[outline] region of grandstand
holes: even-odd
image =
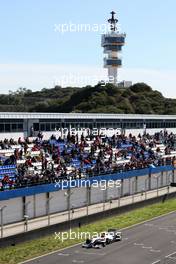
[[[86,136],[82,134],[79,138],[78,134],[74,135],[70,133],[65,137],[57,137],[53,134],[49,140],[44,140],[42,132],[38,132],[37,137],[28,137],[24,139],[19,137],[18,141],[5,139],[0,141],[0,174],[1,190],[29,186],[38,184],[51,183],[61,180],[86,178],[87,176],[91,177],[97,175],[119,173],[129,171],[136,169],[144,169],[152,166],[154,167],[172,165],[176,163],[176,158],[175,137],[173,133],[163,132],[161,131],[153,135],[147,134],[140,134],[136,137],[131,134],[127,135],[117,133],[112,136],[104,136],[100,135],[96,136],[92,134]]]

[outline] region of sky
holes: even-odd
[[[145,82],[153,87],[153,89],[161,91],[167,97],[171,97],[176,98],[176,26],[176,0],[150,0],[146,1],[136,0],[126,0],[122,1],[116,0],[91,0],[87,1],[79,0],[70,1],[52,0],[0,0],[0,93],[8,93],[9,90],[15,91],[20,87],[24,87],[34,91],[52,87],[55,85],[70,86],[82,86],[88,84],[94,84],[99,80],[107,78],[107,71],[103,67],[103,59],[104,55],[101,46],[101,34],[104,33],[105,24],[110,15],[109,13],[113,10],[117,13],[120,25],[120,31],[127,33],[126,44],[123,48],[122,56],[123,60],[123,66],[119,71],[119,80],[124,80],[136,82]],[[79,29],[80,25],[90,25],[87,30]]]

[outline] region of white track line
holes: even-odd
[[[150,252],[158,253],[162,251],[160,250],[151,249]]]
[[[139,246],[143,246],[145,244],[141,243],[135,243],[132,245]]]
[[[58,253],[58,256],[69,256],[71,254],[63,253]]]
[[[166,256],[166,258],[172,257],[172,255],[176,254],[176,252],[174,252]]]
[[[82,260],[72,260],[72,263],[84,263],[86,261]]]
[[[152,249],[152,247],[150,246],[144,246],[141,248],[146,249]]]
[[[150,263],[153,264],[157,264],[161,263],[161,260],[157,260],[157,261]]]

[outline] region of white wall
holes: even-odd
[[[36,210],[35,211],[36,213],[36,217],[42,216],[46,215],[46,193],[41,193],[43,194],[39,194],[35,195],[35,206]]]
[[[23,218],[23,208],[22,197],[18,198],[16,198],[8,200],[0,201],[0,207],[7,206],[4,210],[3,213],[3,220],[4,224],[6,224],[14,222],[21,221]]]
[[[7,139],[13,138],[14,140],[18,140],[19,137],[24,138],[25,136],[26,135],[22,132],[16,132],[12,133],[0,133],[0,139],[3,140],[6,138]]]
[[[6,138],[8,139],[13,138],[14,140],[18,140],[19,137],[21,137],[23,138],[27,136],[26,132],[15,132],[11,133],[0,133],[1,140],[4,140]],[[61,134],[59,131],[46,131],[42,133],[44,137],[42,138],[46,140],[48,139],[54,134],[57,138],[62,135]],[[126,129],[125,132],[126,135],[129,135],[131,133],[133,135],[138,136],[139,132],[141,134],[143,134],[144,130],[142,129]],[[147,129],[146,132],[152,135],[156,133],[157,132],[159,132],[164,129]],[[167,131],[169,132],[176,133],[176,128],[173,128],[169,129],[168,127]],[[111,136],[114,134],[109,132],[108,135]],[[80,135],[82,133],[81,131]],[[120,129],[119,132],[120,134]]]
[[[91,193],[90,202],[92,204],[100,202],[103,202],[104,198],[104,192],[105,191],[101,190],[100,186],[99,188],[92,187],[91,189]]]
[[[138,136],[138,134],[143,134],[144,130],[145,129],[127,129],[126,128],[125,133],[127,136],[131,133],[133,135]],[[154,134],[159,132],[161,131],[165,131],[161,128],[157,129],[146,129],[146,133],[149,133],[150,135],[154,135]],[[168,127],[167,131],[170,133],[173,132],[171,133],[176,133],[176,128],[170,128],[170,129]]]
[[[29,218],[34,218],[35,216],[34,211],[35,205],[34,201],[35,203],[35,199],[34,196],[27,196],[26,199],[26,209],[25,214],[29,216]]]
[[[49,196],[53,198],[50,201],[50,212],[53,213],[59,212],[63,211],[67,209],[67,200],[66,196],[64,196],[65,191],[63,190],[59,191],[50,193],[52,194]]]
[[[24,219],[23,210],[23,200],[21,196],[20,198],[16,198],[2,201],[0,201],[0,207],[5,205],[7,206],[4,210],[4,224],[7,224],[20,221]],[[42,216],[46,215],[46,209],[47,197],[46,192],[42,194],[38,194],[26,197],[26,204],[28,204],[26,211],[26,214],[31,218]],[[92,186],[90,192],[90,204],[100,203],[104,201],[104,199],[109,200],[118,198],[120,192],[122,194],[117,187],[112,188],[108,187],[106,191],[104,191],[104,183],[101,187],[99,183],[99,187]],[[51,192],[49,196],[50,198],[50,213],[55,213],[65,211],[67,210],[68,204],[67,195],[63,195],[68,191],[64,190],[59,190],[61,191]],[[85,206],[87,202],[87,188],[84,187],[80,188],[72,188],[71,190],[70,207],[76,208]],[[156,189],[157,185],[156,177],[159,177],[159,187],[166,186],[169,182],[169,177],[167,176],[167,172],[163,172],[163,186],[161,179],[161,173],[156,174],[151,176],[151,189]],[[123,195],[128,195],[133,193],[132,187],[132,183],[136,179],[134,177],[130,179],[124,179],[123,184]],[[137,191],[139,192],[145,189],[145,181],[148,177],[147,175],[145,176],[139,176],[137,181],[138,185]],[[168,175],[171,175],[171,172],[168,172]],[[147,183],[148,186],[148,180]]]

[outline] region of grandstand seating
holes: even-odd
[[[4,166],[0,166],[0,180],[1,180],[3,179],[5,175],[9,176],[10,180],[11,178],[15,178],[15,177],[17,174],[17,169],[16,165],[6,165]]]
[[[17,157],[13,165],[8,165],[0,166],[0,181],[2,181],[5,176],[8,176],[10,180],[14,180],[14,184],[9,185],[10,187],[14,186],[16,179],[20,180],[18,176],[19,170],[27,181],[31,181],[36,175],[40,175],[41,180],[47,169],[50,176],[47,176],[47,182],[53,177],[52,175],[53,171],[56,178],[75,174],[75,177],[85,177],[86,173],[92,172],[93,174],[107,172],[112,170],[117,171],[130,170],[136,168],[145,168],[154,163],[155,165],[164,163],[158,160],[164,159],[165,164],[171,164],[176,155],[176,149],[170,146],[172,137],[168,134],[164,135],[162,132],[161,136],[167,139],[168,144],[161,143],[161,141],[156,140],[157,136],[141,137],[133,139],[119,135],[113,143],[113,138],[103,137],[86,137],[82,143],[80,139],[75,143],[68,139],[61,140],[52,139],[48,141],[43,141],[36,138],[30,143],[28,141],[25,153],[23,144],[6,145],[7,149],[0,149],[0,156],[1,163],[4,163],[14,155],[15,151],[22,151],[21,156]],[[8,184],[6,184],[3,188],[8,188]],[[20,171],[20,168],[25,168],[24,171]],[[164,151],[169,147],[169,152]],[[91,152],[93,147],[93,153]],[[24,142],[26,144],[25,139]]]

